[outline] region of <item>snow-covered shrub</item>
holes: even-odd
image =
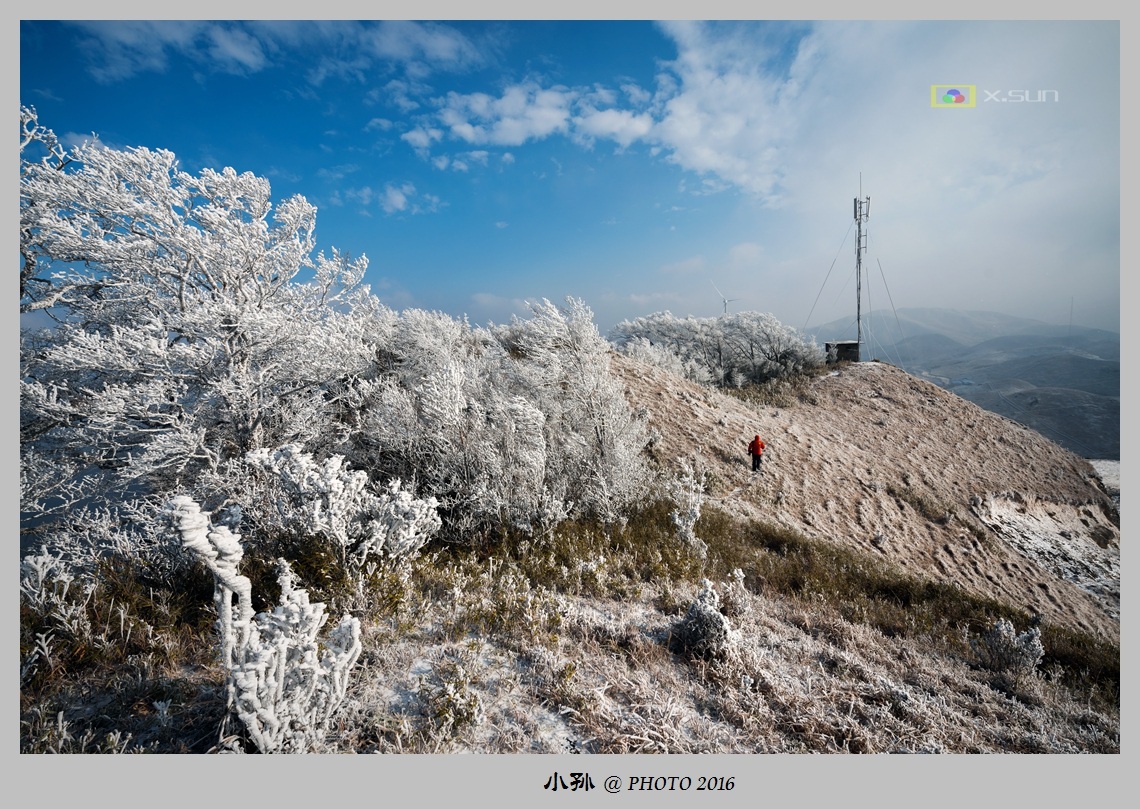
[[[44,551],[24,557],[20,566],[20,594],[22,607],[44,617],[51,617],[62,627],[67,628],[77,637],[89,637],[91,630],[85,607],[90,596],[89,589],[81,583],[77,583],[70,566],[65,564],[59,556]]]
[[[435,498],[417,499],[397,480],[391,480],[384,489],[375,491],[365,471],[348,469],[342,456],[334,455],[319,463],[297,445],[286,445],[275,450],[261,449],[248,453],[246,459],[250,467],[271,473],[273,481],[269,488],[270,508],[263,509],[262,518],[273,525],[305,535],[321,535],[329,541],[346,570],[359,574],[371,560],[392,569],[413,558],[441,525]]]
[[[730,621],[720,610],[720,600],[713,584],[707,579],[702,579],[701,588],[696,600],[692,602],[684,618],[677,625],[675,631],[676,637],[682,649],[693,656],[708,659],[723,659],[732,655],[738,642],[738,631],[732,628]]]
[[[90,588],[77,581],[70,568],[59,556],[44,551],[23,558],[20,568],[21,645],[20,680],[22,685],[32,680],[37,674],[51,672],[61,661],[62,651],[56,652],[62,641],[72,644],[88,645],[94,640],[94,631],[88,612],[88,606],[92,593]]]
[[[563,308],[545,300],[530,304],[532,316],[525,321],[514,317],[511,323],[491,330],[511,360],[505,368],[511,387],[545,414],[543,426],[547,450],[546,487],[553,491],[563,489],[574,494],[577,511],[610,520],[618,519],[622,510],[642,496],[649,482],[642,453],[648,439],[644,422],[633,414],[624,392],[611,370],[610,344],[598,334],[591,310],[583,301],[568,297]]]
[[[732,571],[732,580],[724,585],[724,591],[720,601],[720,609],[727,618],[737,618],[747,614],[751,611],[752,607],[750,595],[744,583],[745,575],[739,567]]]
[[[477,725],[484,715],[484,707],[481,697],[474,689],[469,673],[461,660],[449,657],[443,659],[432,668],[438,683],[432,683],[423,678],[420,682],[419,692],[429,719],[438,730],[446,736],[455,736],[467,727]]]
[[[311,603],[307,591],[298,588],[287,562],[279,560],[280,603],[270,612],[253,614],[250,580],[237,571],[243,555],[240,537],[224,526],[213,526],[198,504],[188,497],[177,497],[170,502],[170,518],[185,547],[192,549],[214,574],[218,627],[222,649],[222,662],[226,669],[228,705],[242,721],[260,752],[305,752],[322,740],[332,714],[345,696],[349,673],[361,651],[359,620],[346,614],[337,627],[318,642],[318,633],[327,620],[324,603]]]
[[[993,628],[984,633],[978,638],[972,638],[970,644],[981,665],[987,669],[999,673],[1017,676],[1033,672],[1044,656],[1044,649],[1040,639],[1040,630],[1034,627],[1018,635],[1011,622],[1003,618],[997,621]]]
[[[324,737],[331,717],[344,698],[351,670],[361,651],[359,619],[346,614],[337,626],[319,639],[318,634],[326,622],[325,604],[311,603],[307,591],[296,586],[295,578],[285,560],[279,560],[281,593],[280,602],[272,611],[256,614],[247,643],[230,674],[234,683],[235,710],[261,752],[305,752]]]
[[[375,378],[358,382],[353,427],[344,452],[355,466],[371,469],[374,475],[415,480],[420,491],[437,499],[450,537],[468,539],[489,529],[514,525],[529,526],[543,509],[548,457],[544,412],[512,384],[505,351],[489,333],[442,314],[408,310],[391,322],[377,320]]]
[[[191,549],[204,562],[215,578],[215,607],[218,614],[217,628],[220,636],[222,649],[221,659],[227,669],[231,669],[238,655],[237,650],[246,646],[253,616],[250,580],[237,572],[244,554],[239,535],[235,535],[225,526],[212,526],[209,518],[191,498],[179,495],[170,502],[170,519],[184,546]],[[232,681],[229,685],[232,701]]]
[[[158,744],[142,745],[135,741],[132,734],[114,730],[101,735],[89,728],[81,731],[66,719],[63,711],[49,712],[43,704],[30,706],[25,719],[21,718],[21,753],[77,754],[113,754],[155,752]]]
[[[682,474],[668,481],[668,494],[677,506],[670,514],[679,538],[700,560],[707,556],[707,545],[695,535],[695,526],[699,518],[705,495],[706,472],[702,469],[698,471],[684,459],[679,459]]]
[[[57,547],[38,550],[23,557],[20,567],[20,629],[21,685],[41,684],[59,671],[70,677],[90,666],[102,666],[128,660],[148,659],[151,654],[165,654],[176,644],[149,622],[171,618],[170,601],[154,593],[170,585],[148,575],[146,566],[129,558],[109,556],[96,562],[86,556],[68,553]]]
[[[356,465],[387,477],[415,478],[421,492],[437,497],[449,536],[465,539],[510,527],[547,530],[552,520],[583,514],[613,519],[644,491],[648,477],[640,454],[645,446],[644,421],[633,416],[623,391],[610,372],[610,346],[597,332],[589,308],[572,298],[564,308],[545,302],[532,305],[532,318],[482,330],[440,314],[410,310],[393,319],[377,317],[375,335],[375,377],[356,384],[356,420],[345,455]]]

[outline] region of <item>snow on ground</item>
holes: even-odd
[[[1120,491],[1120,462],[1117,460],[1090,460],[1090,463],[1096,471],[1109,494],[1118,499]]]

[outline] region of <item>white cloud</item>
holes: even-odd
[[[419,153],[425,157],[432,143],[441,140],[443,133],[439,129],[432,128],[417,127],[401,135],[401,139],[407,142]]]
[[[610,109],[600,110],[590,109],[574,119],[575,130],[591,138],[607,138],[615,141],[623,148],[627,147],[634,141],[644,137],[653,129],[654,123],[652,116],[646,113],[639,114],[626,110]]]
[[[214,63],[231,72],[254,72],[262,70],[269,62],[260,42],[248,33],[238,28],[215,25],[208,28],[210,44],[209,52],[210,58]]]
[[[333,182],[339,181],[350,174],[354,173],[359,170],[359,166],[355,164],[341,164],[334,166],[320,168],[317,173],[322,179]]]
[[[370,187],[367,186],[356,189],[347,189],[345,192],[345,198],[353,202],[366,206],[372,202],[373,196],[373,191]]]
[[[164,72],[168,67],[168,54],[175,52],[192,54],[208,24],[171,21],[125,21],[86,21],[73,24],[84,32],[85,36],[80,44],[93,64],[91,70],[93,76],[100,82],[112,82],[124,79],[142,72]]]
[[[596,107],[600,105],[609,106],[614,106],[617,102],[617,93],[612,89],[600,84],[595,84],[591,89],[583,91],[580,95],[582,101],[592,107]]]
[[[761,196],[775,196],[782,174],[781,149],[790,142],[798,122],[791,106],[786,103],[799,85],[770,65],[771,53],[754,34],[760,29],[747,26],[722,27],[695,23],[673,23],[664,28],[675,41],[679,51],[677,59],[667,65],[672,74],[659,76],[659,118],[650,138],[664,147],[667,159],[689,170],[721,182],[706,183],[705,190],[712,193],[734,185]]]
[[[301,175],[289,169],[276,166],[271,168],[267,172],[267,176],[275,181],[280,180],[285,182],[296,183],[302,180]]]
[[[382,93],[374,91],[376,95],[384,95],[404,113],[408,113],[420,108],[421,104],[410,96],[418,90],[407,82],[393,79],[384,86]]]
[[[413,206],[412,210],[413,214],[432,213],[436,212],[446,205],[439,196],[432,194],[423,194],[421,198],[422,202],[419,202]]]
[[[407,210],[409,203],[408,196],[415,193],[415,187],[409,182],[397,187],[391,184],[386,186],[380,198],[380,204],[385,213],[391,214]]]
[[[537,82],[530,81],[510,86],[497,98],[484,93],[462,94],[450,91],[438,116],[453,137],[474,144],[517,146],[532,140],[540,140],[555,133],[564,133],[568,130],[570,118],[570,106],[575,96],[574,92],[564,87],[542,88]]]
[[[97,81],[108,83],[123,80],[140,73],[168,71],[171,57],[177,55],[187,58],[204,70],[243,74],[259,72],[269,66],[282,49],[292,43],[294,27],[232,21],[159,21],[99,20],[70,23],[83,31],[82,47],[91,63],[91,72]]]
[[[464,67],[479,63],[482,59],[478,49],[468,38],[456,29],[439,23],[394,20],[381,22],[374,26],[366,26],[360,34],[361,44],[370,49],[377,57],[407,63],[415,62],[420,70],[430,66],[454,68]]]
[[[418,192],[414,184],[408,181],[398,185],[391,183],[387,184],[378,198],[381,209],[387,214],[406,213],[416,215],[437,212],[446,205],[438,195]]]
[[[652,94],[635,84],[631,83],[621,84],[621,89],[635,106],[643,107],[649,104],[652,98]]]
[[[308,82],[318,85],[333,76],[362,81],[382,68],[399,67],[412,83],[440,70],[457,71],[483,63],[480,47],[457,28],[442,23],[392,20],[363,22],[324,20],[290,21],[99,21],[71,22],[86,34],[83,45],[91,61],[91,73],[101,82],[115,82],[143,72],[165,72],[169,67],[169,55],[177,53],[198,63],[204,69],[244,74],[265,69],[280,55],[297,50],[325,53],[307,73]],[[410,109],[419,105],[407,95],[408,85],[393,88],[400,102]]]

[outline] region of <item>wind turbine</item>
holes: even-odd
[[[737,301],[741,299],[727,299],[720,291],[710,279],[710,284],[712,284],[714,289],[717,293],[722,299],[724,308],[724,314],[727,314],[727,303]]]

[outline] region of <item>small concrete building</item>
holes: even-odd
[[[841,361],[860,362],[860,345],[859,341],[853,340],[848,341],[841,341],[825,342],[825,348],[829,362],[835,361],[837,362]]]

